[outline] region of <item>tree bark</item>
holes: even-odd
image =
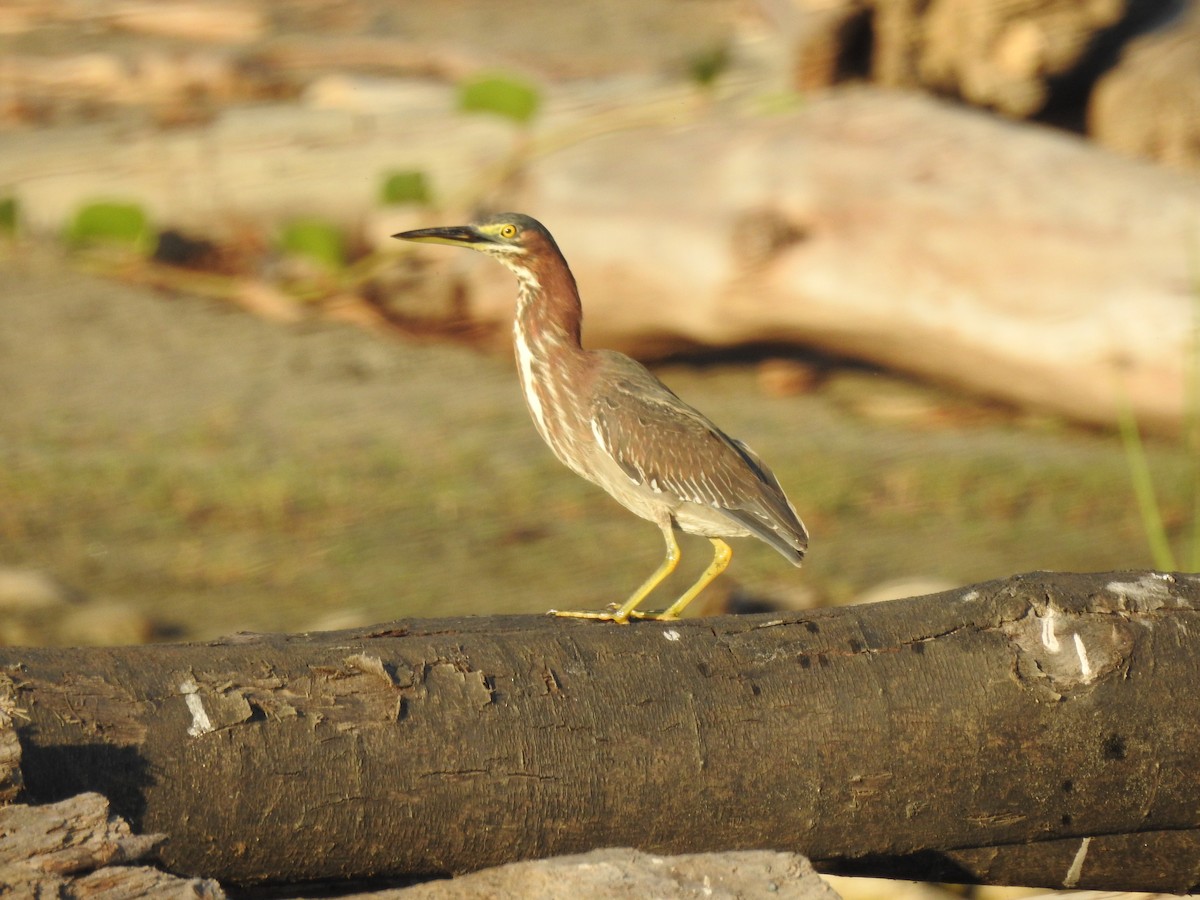
[[[1140,846],[1146,833],[1200,829],[1200,576],[1146,573],[1032,574],[926,597],[844,609],[629,625],[528,617],[409,621],[368,630],[306,635],[245,635],[206,644],[86,649],[2,648],[0,662],[16,693],[26,795],[39,803],[99,790],[139,832],[170,835],[159,854],[169,870],[236,883],[459,873],[519,860],[625,845],[661,854],[748,849],[795,850],[830,865],[898,858],[952,861],[967,880],[989,880],[1016,844],[1069,849],[1127,834],[1133,852],[1116,868],[1036,864],[1020,880],[1045,886],[1190,888],[1195,878],[1194,853],[1161,860]]]

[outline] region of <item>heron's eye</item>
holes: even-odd
[[[499,230],[498,235],[505,239],[510,239],[515,237],[518,230],[516,226],[512,224],[504,224]]]

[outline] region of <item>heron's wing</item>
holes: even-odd
[[[591,408],[591,427],[600,446],[633,482],[690,503],[707,506],[724,513],[790,557],[799,557],[807,544],[807,533],[772,472],[746,445],[727,436],[701,413],[685,403],[641,365],[619,354],[605,354],[605,368]]]

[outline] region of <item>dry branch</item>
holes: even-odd
[[[1200,830],[1200,576],[1120,573],[1095,575],[1034,574],[927,597],[847,609],[616,626],[533,617],[415,621],[369,630],[323,634],[243,636],[207,644],[93,649],[0,649],[27,721],[18,722],[27,795],[43,803],[90,790],[103,792],[138,831],[168,833],[159,855],[170,870],[238,883],[456,872],[608,846],[631,846],[660,854],[749,849],[795,850],[832,865],[888,860],[957,865],[964,879],[993,880],[992,871],[1048,886],[1187,888],[1196,875],[1194,857],[1160,858],[1141,846],[1157,832]],[[1121,835],[1135,836],[1120,867],[1047,863],[1004,869],[1003,860],[1042,847],[1075,859],[1086,837],[1097,847]]]

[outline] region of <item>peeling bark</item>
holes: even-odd
[[[460,873],[514,861],[625,845],[660,854],[752,849],[798,851],[832,865],[900,858],[955,863],[965,879],[991,881],[1014,844],[1076,854],[1083,838],[1130,835],[1132,849],[1160,832],[1200,830],[1200,577],[1141,572],[1085,575],[1036,573],[922,598],[844,609],[617,626],[534,616],[429,620],[329,634],[240,636],[208,644],[76,649],[1,648],[0,660],[29,719],[18,722],[27,795],[44,803],[87,790],[102,791],[138,831],[167,833],[159,855],[170,870],[240,883]],[[1096,868],[1085,857],[1072,887],[1132,887],[1138,860]],[[1146,887],[1191,888],[1196,866],[1186,857],[1159,860],[1142,848],[1156,872]],[[1024,883],[1063,887],[1072,868],[1054,863],[1021,871]]]
[[[220,900],[225,896],[217,884],[211,880],[183,879],[151,867],[128,865],[148,854],[164,838],[160,835],[135,835],[124,821],[110,814],[109,802],[99,794],[88,793],[43,806],[16,804],[0,808],[0,896],[51,898],[66,900],[135,900],[149,897],[180,900]]]

